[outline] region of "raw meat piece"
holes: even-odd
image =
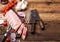
[[[27,31],[27,29],[28,28],[24,27],[22,35],[22,39],[25,40]]]
[[[18,35],[19,33],[21,35],[23,31],[23,28],[26,26],[23,24],[21,24],[21,26],[18,31]]]
[[[13,10],[9,10],[6,14],[5,17],[7,20],[7,21],[11,26],[14,30],[17,30],[19,26],[20,26],[22,22],[21,21],[14,11]]]
[[[24,24],[22,24],[18,31],[18,35],[19,33],[21,35],[22,33],[22,39],[25,40],[26,36],[27,29]]]

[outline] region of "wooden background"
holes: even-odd
[[[39,13],[40,18],[44,21],[45,26],[45,30],[43,31],[40,30],[40,32],[39,30],[40,34],[36,34],[34,35],[28,34],[27,39],[25,41],[28,42],[60,42],[60,0],[26,0],[30,3],[29,4],[28,8],[26,12],[33,9],[37,9]],[[28,19],[28,14],[27,17]],[[30,28],[29,27],[29,29],[30,29]],[[38,30],[37,29],[37,31],[38,31]],[[24,42],[24,41],[23,41],[23,42]]]

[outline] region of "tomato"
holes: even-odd
[[[16,0],[15,2],[14,0],[14,5],[17,4]]]
[[[6,8],[5,6],[2,10],[3,14],[5,12],[5,8]]]
[[[5,13],[9,10],[5,9]]]
[[[9,5],[10,9],[12,6],[12,4],[10,2]]]
[[[8,6],[5,6],[2,11],[3,12],[5,12],[7,7]]]
[[[3,15],[4,17],[6,13],[3,13]]]
[[[9,10],[9,6],[8,7],[7,5],[6,10]]]
[[[13,6],[14,5],[11,1],[11,5]]]
[[[5,22],[4,21],[3,26],[7,26],[7,22]]]
[[[10,38],[6,38],[6,42],[10,42],[11,39]]]
[[[3,7],[2,12],[4,12],[5,11]]]

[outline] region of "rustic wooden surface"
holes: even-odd
[[[39,13],[40,18],[44,21],[44,24],[45,24],[45,30],[44,31],[42,31],[38,29],[38,30],[36,29],[36,34],[35,35],[30,34],[30,26],[28,25],[28,34],[27,34],[27,37],[26,40],[23,41],[22,39],[21,42],[60,42],[60,0],[27,0],[29,3],[27,10],[26,10],[26,20],[28,20],[28,14],[27,13],[29,10],[32,10],[32,9],[37,9]],[[2,38],[2,35],[0,35],[1,37],[0,38]],[[37,32],[37,31],[39,31]],[[48,4],[49,3],[49,4]],[[38,32],[39,32],[39,33]]]
[[[26,0],[29,2],[60,2],[60,0]]]
[[[24,41],[22,42],[60,42],[60,35],[59,37],[60,33],[60,8],[59,10],[60,6],[60,0],[27,0],[29,3],[29,5],[26,12],[33,9],[37,9],[39,13],[40,18],[44,21],[45,26],[45,30],[43,31],[42,31],[38,29],[36,29],[36,34],[34,35],[28,34],[27,39]],[[28,16],[29,17],[27,13],[26,15],[26,20],[28,20]],[[28,26],[29,31],[30,33],[30,26]],[[39,33],[37,33],[38,30]]]
[[[40,13],[55,13],[53,12],[58,13],[60,12],[60,4],[54,4],[56,3],[52,4],[49,5],[45,3],[41,4],[43,3],[30,3],[29,6],[28,10],[29,8],[29,10],[33,9],[37,9]]]

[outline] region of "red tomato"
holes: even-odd
[[[7,12],[6,11],[7,6],[6,5],[3,9],[3,12]]]
[[[4,17],[6,13],[3,13],[3,15]]]
[[[4,8],[2,11],[3,12],[5,12]]]
[[[2,11],[4,14],[5,10],[5,8],[6,8],[5,6]]]
[[[5,22],[4,21],[3,26],[7,26],[7,22]]]
[[[14,5],[11,1],[11,5],[13,6]]]
[[[14,5],[17,4],[16,0],[15,2],[14,0]]]
[[[5,9],[5,13],[9,10]]]
[[[9,5],[10,9],[12,6],[12,4],[10,2]]]
[[[9,10],[9,6],[8,7],[7,5],[6,10]]]
[[[10,38],[6,38],[6,42],[10,42],[11,39]]]

